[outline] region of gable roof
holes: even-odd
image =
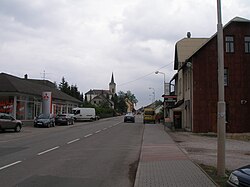
[[[226,24],[225,25],[223,28],[223,30],[227,27],[232,23],[234,22],[245,23],[249,23],[250,25],[250,20],[243,18],[239,17],[235,17]],[[206,41],[208,42],[206,42],[198,49],[190,56],[185,60],[188,60],[192,57],[201,49],[214,38],[217,37],[217,31],[213,36],[209,38],[210,39]]]
[[[73,97],[68,95],[62,91],[58,90],[52,82],[46,80],[42,80],[28,79],[16,77],[15,76],[4,73],[0,73],[0,92],[6,92],[19,93],[26,94],[35,95],[39,97],[42,97],[42,92],[47,91],[51,91],[52,93],[52,98],[56,99],[61,100],[69,101],[77,103],[81,103],[81,101]]]
[[[185,38],[177,42],[175,48],[175,57],[174,66],[174,70],[177,70],[178,68],[178,63],[180,62],[184,62],[188,60],[202,48],[210,41],[215,37],[217,36],[217,31],[212,37],[208,38]],[[235,17],[226,24],[223,28],[224,29],[232,23],[235,22],[239,22],[250,23],[250,20],[243,18],[239,17]]]
[[[108,90],[103,90],[99,89],[101,90],[97,89],[93,89],[92,91],[92,89],[90,90],[86,93],[84,94],[87,95],[100,95],[107,94],[111,95],[112,93]]]
[[[195,52],[204,44],[210,39],[207,38],[184,38],[182,39],[176,43],[175,50],[174,68],[176,71],[178,68],[178,63],[181,62],[185,62],[188,57],[189,57]]]

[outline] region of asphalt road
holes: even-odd
[[[0,133],[0,183],[1,187],[10,186],[40,187],[45,186],[80,186],[95,187],[104,186],[113,187],[111,186],[128,187],[133,186],[136,164],[139,158],[140,151],[143,132],[143,125],[140,119],[136,117],[136,123],[123,123],[123,117],[118,117],[92,122],[79,122],[72,126],[58,126],[54,128],[42,128],[24,127],[20,133],[14,133],[10,132]]]

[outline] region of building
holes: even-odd
[[[109,90],[99,89],[91,89],[86,93],[85,94],[85,101],[94,105],[98,105],[100,106],[104,105],[105,106],[109,106],[110,108],[114,108],[114,105],[113,98],[116,92],[116,83],[114,81],[114,77],[112,72],[111,81],[109,84]]]
[[[55,114],[60,113],[67,113],[71,112],[72,108],[76,107],[82,103],[81,101],[74,98],[62,92],[56,88],[55,84],[47,80],[42,80],[28,79],[27,75],[23,78],[18,77],[4,73],[0,73],[0,112],[9,113],[18,119],[23,120],[33,120],[35,116],[39,115],[42,111],[44,98],[42,96],[43,92],[47,92],[51,93],[52,98],[51,103],[51,113]]]
[[[195,132],[217,132],[217,106],[218,96],[217,47],[217,33],[210,38],[184,38],[176,43],[174,67],[178,72],[173,78],[175,82],[175,95],[177,95],[177,100],[171,108],[173,121],[176,128],[180,128]],[[224,51],[224,79],[225,91],[226,113],[226,132],[250,132],[250,128],[248,116],[250,112],[250,75],[248,71],[250,67],[250,21],[241,17],[236,17],[223,27]]]

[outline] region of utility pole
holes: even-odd
[[[226,137],[225,126],[225,121],[226,113],[225,109],[224,92],[224,57],[223,36],[223,30],[221,14],[221,1],[217,0],[217,10],[218,16],[217,33],[217,37],[218,57],[218,93],[217,114],[217,138],[218,136],[217,143],[217,175],[220,176],[225,176],[225,141]]]

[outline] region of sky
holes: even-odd
[[[176,72],[173,67],[175,43],[185,37],[187,32],[191,32],[191,37],[198,38],[210,38],[217,31],[217,0],[211,0],[84,0],[0,0],[0,71],[23,78],[26,73],[30,79],[46,79],[59,84],[63,76],[70,85],[76,85],[81,93],[85,93],[91,89],[107,89],[113,72],[115,82],[117,86],[117,92],[121,91],[125,92],[130,91],[135,95],[138,100],[136,108],[150,104],[154,99],[159,100],[163,92],[164,75],[167,83]],[[221,0],[222,10],[222,21],[224,25],[236,16],[250,19],[250,0]],[[155,71],[159,71],[165,74],[156,74]]]

